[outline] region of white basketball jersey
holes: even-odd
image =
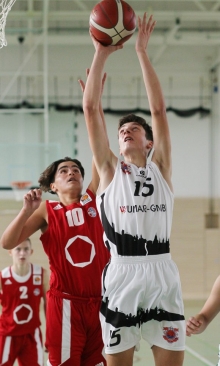
[[[169,252],[169,241],[172,223],[173,203],[173,194],[170,189],[155,163],[151,162],[144,168],[139,168],[132,164],[127,164],[119,159],[114,176],[112,181],[102,194],[97,195],[97,205],[105,233],[104,238],[105,243],[111,252],[111,256],[141,256],[162,254]]]

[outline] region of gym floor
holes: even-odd
[[[220,320],[220,315],[218,315],[209,326],[204,333],[194,336],[186,338],[186,349],[184,361],[184,366],[216,366],[218,361],[218,346],[220,342],[219,330]],[[147,345],[145,341],[141,341],[141,346],[139,352],[135,352],[134,365],[141,366],[154,366],[154,362],[151,350]],[[185,304],[185,315],[187,320],[189,316],[194,315],[202,308],[203,302],[199,301],[186,301]],[[43,315],[42,316],[42,329],[44,333],[45,325]],[[47,354],[45,352],[45,366],[46,366]],[[17,366],[17,362],[15,365]]]
[[[216,366],[218,361],[218,346],[220,342],[219,329],[219,325],[220,315],[218,315],[209,326],[204,333],[186,338],[186,350],[184,360],[184,366],[201,366],[205,365],[210,366]],[[135,353],[135,358],[134,365],[141,366],[154,366],[153,356],[151,350],[146,346],[146,342],[142,341],[140,351],[137,353]],[[201,308],[204,302],[198,301],[185,301],[185,316],[187,320],[191,315],[195,315]]]

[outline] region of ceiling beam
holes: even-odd
[[[30,49],[25,58],[20,65],[18,69],[14,72],[12,77],[8,84],[1,95],[0,100],[0,104],[2,103],[10,90],[14,84],[18,77],[21,73],[24,68],[29,61],[36,50],[39,44],[43,42],[43,36],[39,36],[32,48]]]
[[[220,45],[220,38],[219,33],[215,32],[197,32],[195,31],[185,32],[178,30],[178,37],[175,33],[173,37],[168,37],[166,40],[167,45],[180,46],[216,46]],[[82,45],[80,46],[89,45],[93,46],[88,32],[87,34],[76,34],[68,35],[52,34],[48,34],[48,45],[54,46],[57,45]],[[159,33],[154,32],[151,37],[151,45],[161,46],[162,47],[164,43],[164,36],[163,32]],[[7,35],[8,45],[17,45],[19,44],[17,35]],[[42,35],[33,35],[33,41],[41,44],[43,43],[43,39]],[[126,42],[125,47],[130,45],[134,45],[137,37],[133,36]],[[24,45],[28,43],[28,39],[30,35],[26,36]]]
[[[74,0],[74,4],[75,2],[79,8],[79,9],[84,10],[88,10],[88,8],[85,3],[81,0]]]
[[[182,22],[199,22],[197,21],[204,22],[219,21],[220,16],[219,12],[213,11],[153,11],[154,18],[158,21],[174,21],[178,16]],[[78,21],[89,21],[90,11],[68,11],[70,12],[62,11],[50,11],[48,15],[48,20],[51,21],[67,20]],[[26,20],[31,19],[41,21],[42,19],[42,11],[11,11],[8,16],[8,19],[13,20]],[[138,11],[137,10],[136,15],[143,16],[142,12]]]
[[[165,35],[163,44],[160,46],[152,60],[152,63],[155,64],[157,63],[164,52],[168,46],[169,41],[171,41],[178,30],[179,30],[180,26],[180,22],[176,22],[178,23],[168,32]]]
[[[220,7],[220,1],[216,1],[216,2],[211,9],[211,11],[217,11]]]
[[[201,1],[196,0],[192,1],[195,3],[199,10],[200,9],[202,11],[207,11],[206,6],[205,8],[204,4],[201,3]]]

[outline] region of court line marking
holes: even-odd
[[[193,350],[190,347],[186,346],[185,345],[185,350],[196,358],[198,359],[206,365],[209,366],[216,366],[216,364],[214,364],[209,361]]]

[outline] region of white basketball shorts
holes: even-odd
[[[162,254],[143,257],[117,257],[111,258],[111,262],[107,265],[103,273],[103,299],[100,312],[100,317],[102,328],[102,333],[106,354],[112,354],[124,351],[133,347],[137,347],[142,336],[149,344],[151,348],[154,345],[169,350],[181,351],[185,349],[185,326],[184,311],[179,274],[176,264],[173,261],[170,254]]]

